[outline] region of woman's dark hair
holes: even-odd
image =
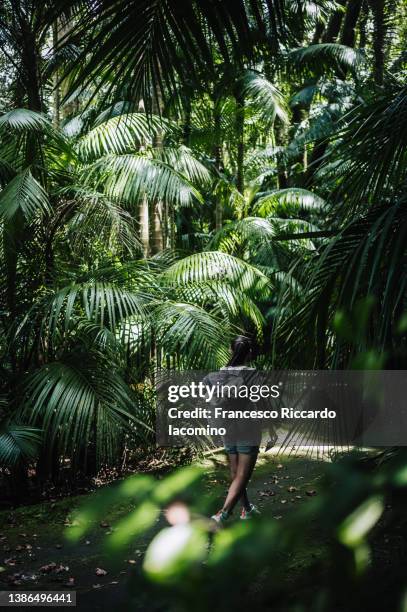
[[[237,336],[233,341],[231,345],[232,352],[232,356],[227,365],[230,366],[238,366],[243,365],[251,358],[255,356],[255,351],[256,347],[254,342],[249,338],[245,336]]]

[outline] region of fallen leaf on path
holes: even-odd
[[[13,566],[16,565],[17,561],[17,559],[13,558],[9,558],[4,560],[5,565]]]
[[[64,586],[69,587],[70,587],[74,586],[75,582],[75,578],[73,577],[69,577],[67,582],[66,582]]]
[[[105,522],[107,521],[103,521],[101,522],[100,523],[100,527],[104,528],[108,528],[110,527],[109,523]]]
[[[135,559],[129,559],[128,562],[130,565],[133,565],[137,563]]]
[[[313,496],[317,495],[317,491],[315,490],[308,490],[307,492],[306,490],[306,495],[309,496]]]
[[[287,489],[288,492],[296,492],[298,489],[294,486],[289,486]]]
[[[270,497],[275,495],[275,492],[270,490],[263,490],[265,491],[260,491],[259,494],[262,497]]]
[[[108,572],[102,568],[96,568],[95,573],[98,576],[103,576],[107,575]]]
[[[286,504],[287,502],[287,500],[283,499],[279,501],[281,501],[281,504]]]
[[[279,515],[272,517],[276,520],[279,520],[283,518],[281,515]]]
[[[57,566],[55,562],[51,562],[51,563],[45,565],[41,567],[39,571],[42,573],[49,573],[54,570]]]
[[[30,581],[36,581],[38,577],[34,574],[22,574],[21,577],[22,580],[27,582]]]
[[[282,464],[278,464],[276,467],[278,469],[282,469],[284,466]]]
[[[91,586],[95,589],[97,589],[101,588],[102,585],[100,584],[95,584]]]

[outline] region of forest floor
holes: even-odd
[[[129,509],[122,505],[114,507],[100,524],[95,524],[88,535],[80,543],[73,545],[66,540],[66,532],[74,510],[85,501],[87,496],[83,495],[19,508],[0,512],[0,590],[71,590],[77,592],[77,609],[90,611],[117,610],[125,610],[128,599],[128,586],[132,574],[141,563],[146,549],[153,535],[167,523],[162,515],[158,520],[154,529],[136,540],[128,549],[125,559],[119,564],[113,562],[102,549],[112,523]],[[283,520],[288,514],[295,511],[299,504],[307,503],[311,496],[318,493],[319,482],[324,472],[324,462],[319,458],[304,456],[276,456],[271,453],[263,453],[260,457],[250,484],[249,494],[263,514],[268,514],[272,520]],[[223,455],[215,455],[205,461],[205,466],[208,494],[220,503],[227,486],[227,469]],[[285,562],[293,575],[322,552],[325,543],[318,536],[318,530],[310,528],[311,541],[305,544],[302,551],[297,551]]]

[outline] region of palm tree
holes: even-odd
[[[332,149],[320,173],[325,183],[329,179],[335,186],[330,215],[335,215],[337,227],[333,230],[334,236],[325,242],[324,247],[303,270],[293,264],[292,275],[303,287],[302,295],[294,295],[288,285],[281,299],[284,307],[277,323],[276,346],[280,356],[292,363],[295,355],[308,355],[310,367],[325,367],[331,365],[347,365],[358,351],[368,351],[372,346],[382,354],[374,363],[383,365],[387,354],[387,367],[403,367],[405,353],[402,316],[406,306],[405,264],[405,202],[404,195],[406,179],[406,91],[403,84],[392,86],[378,99],[357,108],[348,116],[346,125],[337,135],[341,138]],[[334,332],[336,328],[339,336],[336,342]],[[294,337],[293,330],[294,320],[296,332]],[[349,321],[356,316],[354,324]]]
[[[137,385],[154,380],[154,370],[164,363],[170,367],[217,367],[225,358],[229,339],[233,331],[249,324],[261,334],[263,319],[255,303],[269,292],[269,281],[259,270],[227,254],[208,252],[185,258],[163,254],[151,259],[141,259],[133,211],[144,197],[162,200],[166,205],[189,206],[193,200],[202,201],[197,185],[208,180],[208,171],[185,147],[154,150],[145,140],[160,120],[135,114],[107,119],[71,143],[44,116],[22,109],[8,112],[0,118],[3,188],[0,194],[0,210],[3,232],[2,268],[7,281],[2,290],[2,354],[6,373],[1,390],[4,400],[2,460],[14,462],[20,444],[22,458],[30,454],[40,432],[45,436],[40,469],[57,473],[59,456],[70,458],[72,465],[87,465],[88,472],[117,459],[126,440],[149,442],[152,436],[153,412]],[[27,167],[27,150],[39,153]],[[143,138],[145,149],[139,149]]]

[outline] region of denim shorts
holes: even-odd
[[[225,452],[228,454],[234,454],[241,453],[239,454],[257,455],[259,451],[259,445],[250,445],[243,443],[239,443],[232,445],[225,445]]]

